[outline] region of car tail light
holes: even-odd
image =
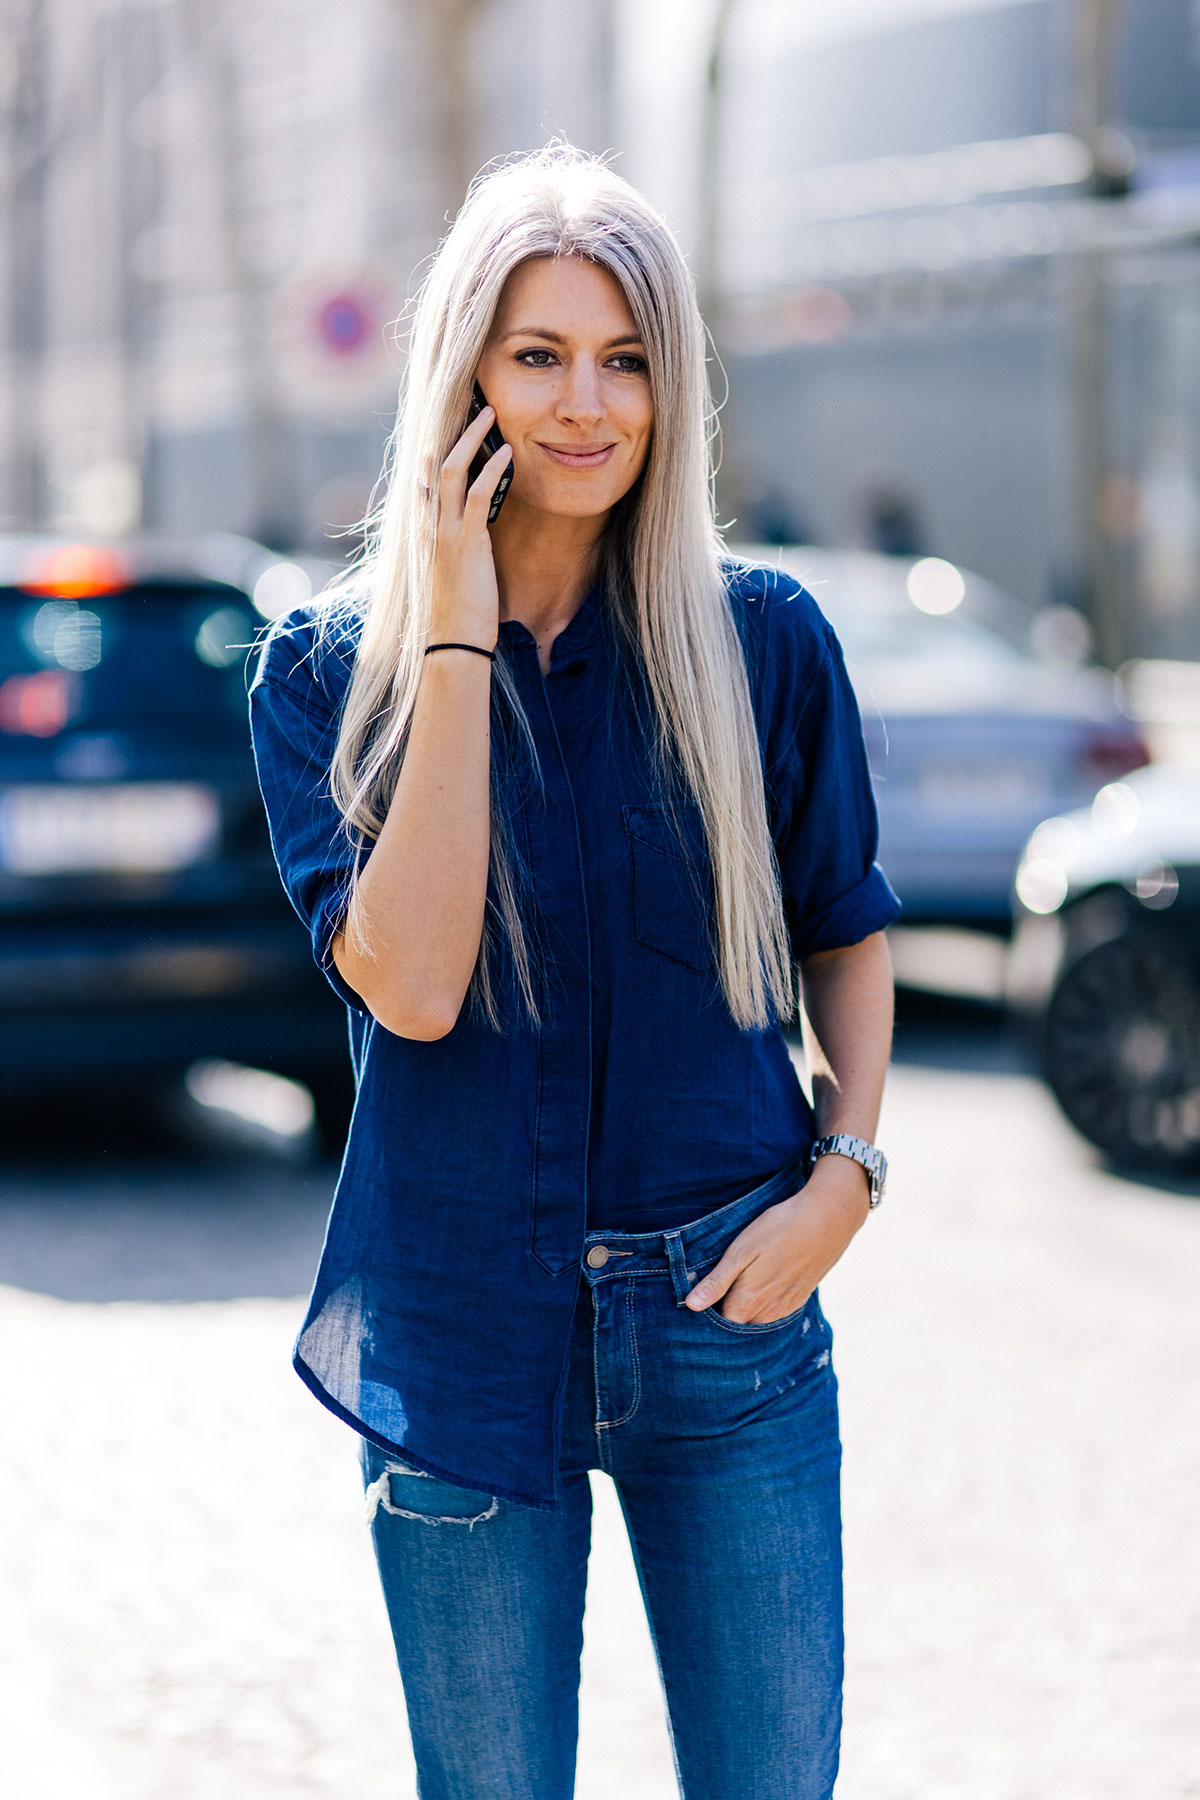
[[[73,718],[78,708],[79,684],[77,677],[59,670],[46,670],[27,675],[13,675],[0,684],[0,730],[7,734],[47,738],[57,735]]]
[[[74,544],[56,548],[26,569],[19,585],[27,591],[68,599],[76,599],[116,592],[129,584],[129,573],[121,558],[108,547]]]
[[[1148,764],[1151,760],[1149,748],[1139,732],[1133,729],[1096,728],[1089,732],[1081,747],[1080,760],[1087,777],[1098,785],[1104,785]]]

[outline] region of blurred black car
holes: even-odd
[[[146,540],[105,547],[33,538],[0,538],[0,1088],[10,1093],[64,1078],[99,1084],[182,1069],[198,1058],[215,1056],[303,1078],[313,1089],[323,1121],[336,1131],[349,1103],[344,1011],[312,963],[306,934],[286,901],[273,863],[249,743],[245,674],[248,654],[265,623],[250,594],[304,582],[303,572],[246,540],[219,536],[185,544]]]
[[[1037,1025],[1047,1080],[1069,1120],[1120,1166],[1178,1172],[1200,1168],[1200,772],[1157,764],[1101,790],[1090,807],[1048,820],[1032,833],[1016,881],[1018,921],[1010,958],[1009,997]]]

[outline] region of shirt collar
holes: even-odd
[[[552,663],[556,664],[578,652],[594,635],[602,619],[604,606],[604,583],[599,578],[587,593],[569,622],[555,640],[552,650]],[[536,641],[525,625],[518,620],[506,620],[500,624],[500,639],[507,645],[531,645]]]

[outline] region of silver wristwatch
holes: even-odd
[[[870,1178],[870,1194],[869,1205],[872,1210],[879,1205],[884,1196],[887,1172],[887,1159],[879,1148],[849,1134],[841,1133],[820,1138],[813,1145],[809,1154],[809,1173],[819,1157],[829,1154],[837,1154],[858,1162],[867,1171]]]

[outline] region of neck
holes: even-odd
[[[501,620],[517,620],[531,631],[540,644],[560,632],[578,609],[594,581],[598,566],[600,546],[607,517],[565,518],[514,504],[512,495],[490,530],[499,592]]]

